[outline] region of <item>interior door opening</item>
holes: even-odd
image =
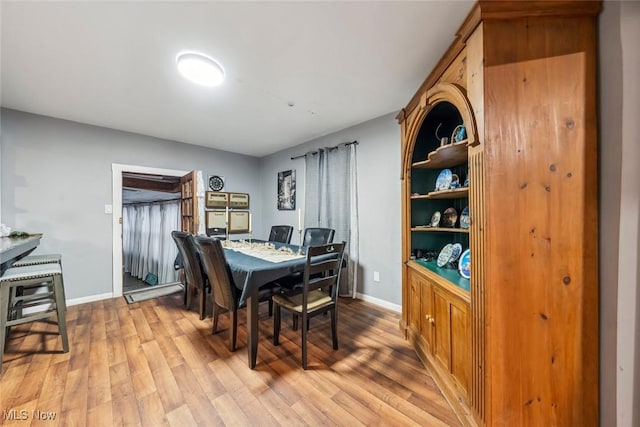
[[[178,275],[173,266],[177,251],[171,236],[171,231],[180,229],[181,207],[180,177],[164,175],[122,172],[123,232],[123,295],[131,293],[175,284],[179,281]]]
[[[123,198],[123,174],[127,173],[136,174],[143,174],[173,177],[182,177],[189,172],[187,171],[157,168],[133,165],[116,164],[112,164],[112,200],[113,204],[112,225],[112,232],[113,236],[112,247],[112,297],[122,296],[123,292]]]

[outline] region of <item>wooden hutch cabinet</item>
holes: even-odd
[[[465,425],[532,426],[586,426],[598,424],[598,284],[596,92],[596,25],[601,6],[600,1],[481,1],[475,4],[442,59],[398,116],[402,139],[403,297],[401,331],[412,344]],[[437,258],[444,246],[457,243],[471,255],[470,279],[464,278],[452,262],[443,264]],[[457,187],[436,186],[444,168],[459,178]],[[455,212],[459,218],[446,226],[437,223],[434,212]],[[469,221],[461,225],[460,216],[467,207]]]

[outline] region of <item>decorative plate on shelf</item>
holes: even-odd
[[[439,223],[440,223],[441,215],[439,211],[437,211],[432,215],[430,223],[431,228],[432,227],[438,227]]]
[[[460,187],[460,183],[459,176],[456,174],[452,174],[452,180],[451,178],[450,188],[453,189],[458,188]]]
[[[437,266],[439,267],[443,267],[448,263],[450,262],[454,249],[454,245],[452,244],[447,244],[441,251],[437,259]]]
[[[451,207],[446,209],[442,215],[441,224],[442,227],[452,228],[455,227],[456,222],[458,217],[456,209],[453,207]]]
[[[469,211],[470,213],[468,206],[462,210],[460,217],[460,227],[463,229],[468,229],[470,225],[470,216]]]
[[[466,249],[462,254],[458,265],[458,269],[461,276],[468,279],[470,278],[470,270],[471,264],[470,253],[470,249]]]
[[[449,189],[452,179],[452,173],[450,169],[443,169],[438,176],[436,182],[435,191],[440,191]]]
[[[449,262],[453,262],[457,260],[462,252],[462,245],[459,243],[454,243],[453,246],[452,253]]]

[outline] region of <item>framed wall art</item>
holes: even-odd
[[[296,210],[296,171],[294,170],[278,172],[278,182],[277,205],[278,210]]]

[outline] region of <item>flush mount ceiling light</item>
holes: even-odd
[[[216,61],[210,57],[200,53],[194,52],[183,52],[178,55],[176,60],[179,72],[187,79],[193,82],[204,86],[211,87],[218,86],[223,82],[225,75],[223,67]]]

